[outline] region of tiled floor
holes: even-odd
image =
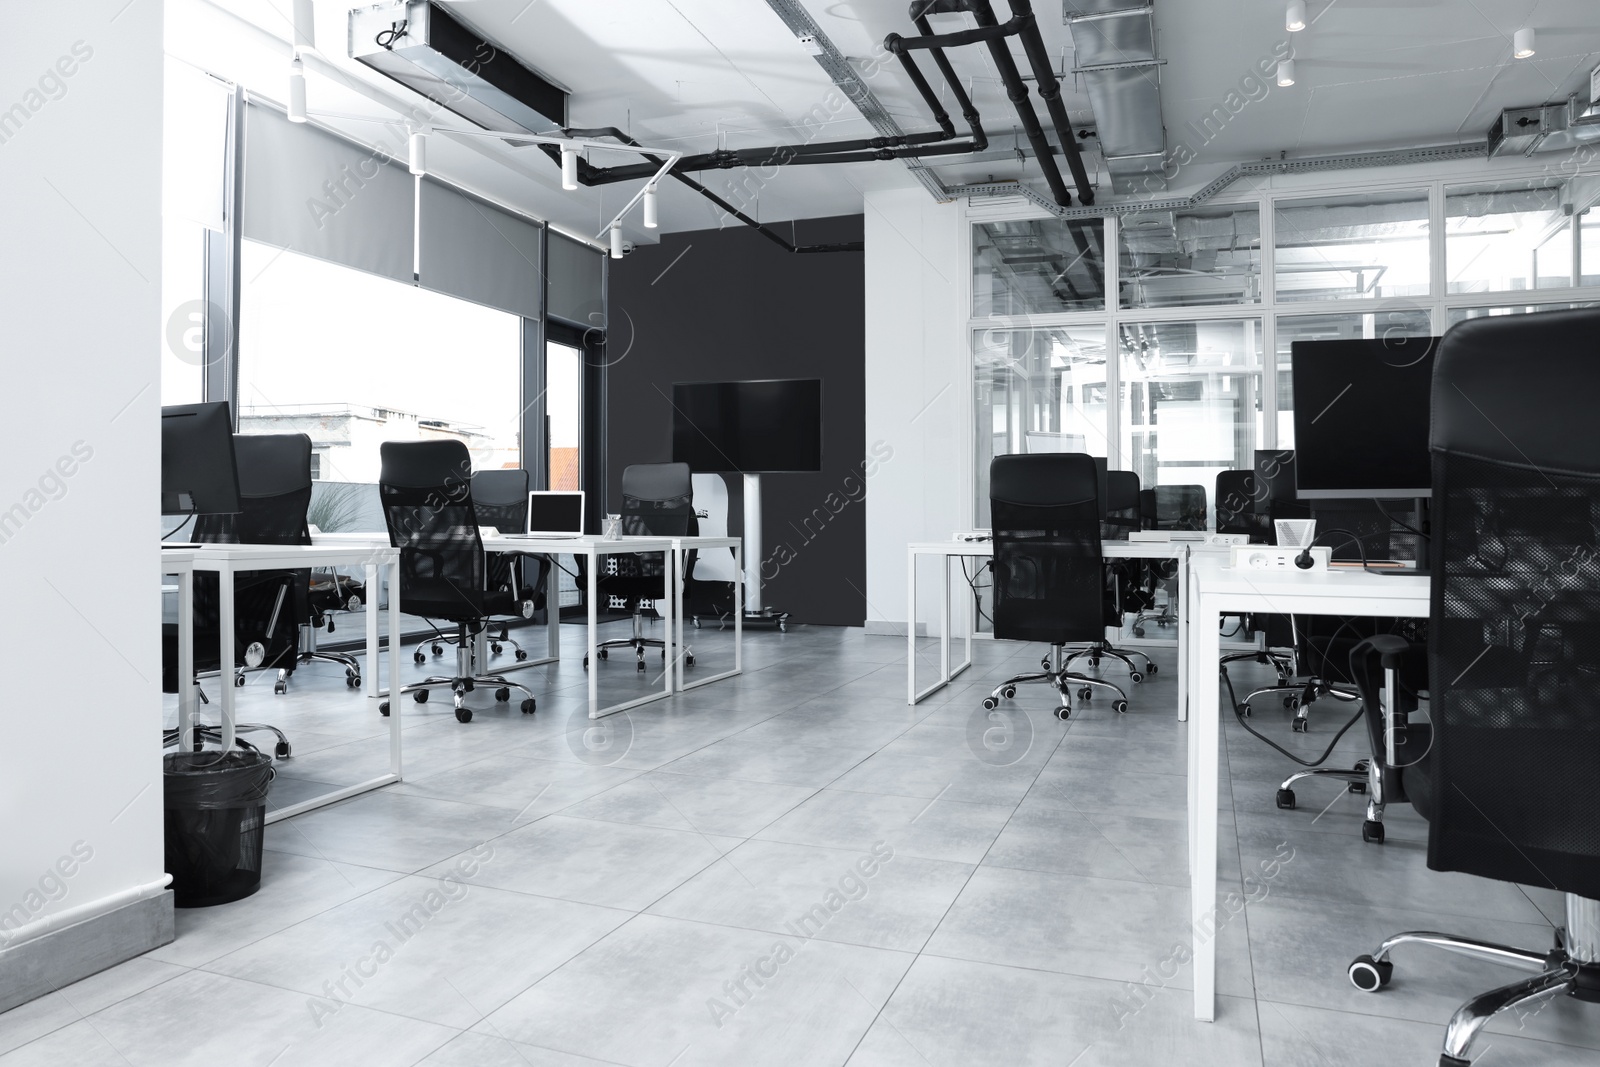
[[[1299,811],[1277,811],[1272,795],[1289,762],[1226,722],[1220,886],[1250,901],[1218,934],[1220,1009],[1212,1025],[1193,1021],[1186,953],[1185,728],[1175,720],[1176,656],[1158,652],[1162,672],[1130,691],[1131,712],[1117,717],[1103,696],[1061,724],[1044,689],[1024,688],[1010,722],[991,722],[977,704],[985,687],[1036,662],[1037,647],[980,643],[977,668],[921,706],[905,705],[904,641],[826,627],[748,635],[746,675],[594,724],[583,715],[578,627],[568,627],[565,666],[525,671],[541,702],[533,719],[475,693],[475,721],[458,725],[444,700],[403,707],[406,782],[268,828],[264,883],[258,895],[232,905],[178,913],[175,943],[0,1016],[0,1065],[241,1065],[839,1065],[1382,1065],[1435,1063],[1444,1020],[1463,999],[1516,977],[1505,970],[1423,951],[1398,952],[1394,984],[1379,996],[1357,993],[1343,976],[1347,960],[1402,928],[1436,928],[1535,946],[1546,944],[1558,899],[1514,886],[1425,870],[1425,825],[1408,810],[1390,811],[1388,844],[1361,843],[1362,804],[1327,784],[1302,786]],[[297,746],[278,783],[279,799],[369,777],[386,763],[386,727],[333,666],[300,671],[287,698],[255,685],[243,692],[244,715],[284,726]],[[1562,1000],[1529,1017],[1498,1020],[1476,1051],[1489,1066],[1600,1064],[1600,1011]],[[1310,735],[1290,735],[1286,711],[1260,709],[1253,723],[1300,753],[1325,746],[1347,709],[1315,707]],[[601,667],[607,698],[650,685],[655,676],[616,656]],[[727,664],[727,635],[699,634],[697,672]],[[1333,759],[1353,762],[1359,732],[1351,731]]]

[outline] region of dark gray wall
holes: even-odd
[[[784,378],[823,379],[823,472],[815,474],[777,474],[763,477],[765,604],[791,613],[795,622],[861,626],[865,618],[865,518],[862,464],[866,461],[864,375],[864,257],[861,252],[790,254],[750,228],[735,225],[725,229],[672,234],[611,264],[608,319],[608,512],[619,510],[621,471],[630,463],[670,460],[672,412],[669,399],[674,382]],[[798,241],[808,243],[862,240],[861,215],[798,222]]]

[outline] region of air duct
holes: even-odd
[[[1600,108],[1592,106],[1586,110],[1580,109],[1576,95],[1563,104],[1549,104],[1533,107],[1504,109],[1489,131],[1489,153],[1491,157],[1512,156],[1571,150],[1581,145],[1600,142]]]
[[[1121,194],[1167,188],[1162,172],[1166,143],[1160,96],[1159,68],[1165,61],[1156,56],[1153,5],[1146,0],[1065,0],[1064,19],[1072,34],[1076,56],[1072,73],[1083,80],[1095,119],[1101,149],[1114,192]]]

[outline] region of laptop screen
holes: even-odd
[[[558,534],[581,535],[583,531],[583,508],[584,494],[580,491],[534,491],[529,494],[528,524],[526,532],[540,534]]]

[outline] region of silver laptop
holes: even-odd
[[[529,493],[527,526],[522,536],[546,538],[578,538],[583,536],[585,493],[581,491],[534,491]]]

